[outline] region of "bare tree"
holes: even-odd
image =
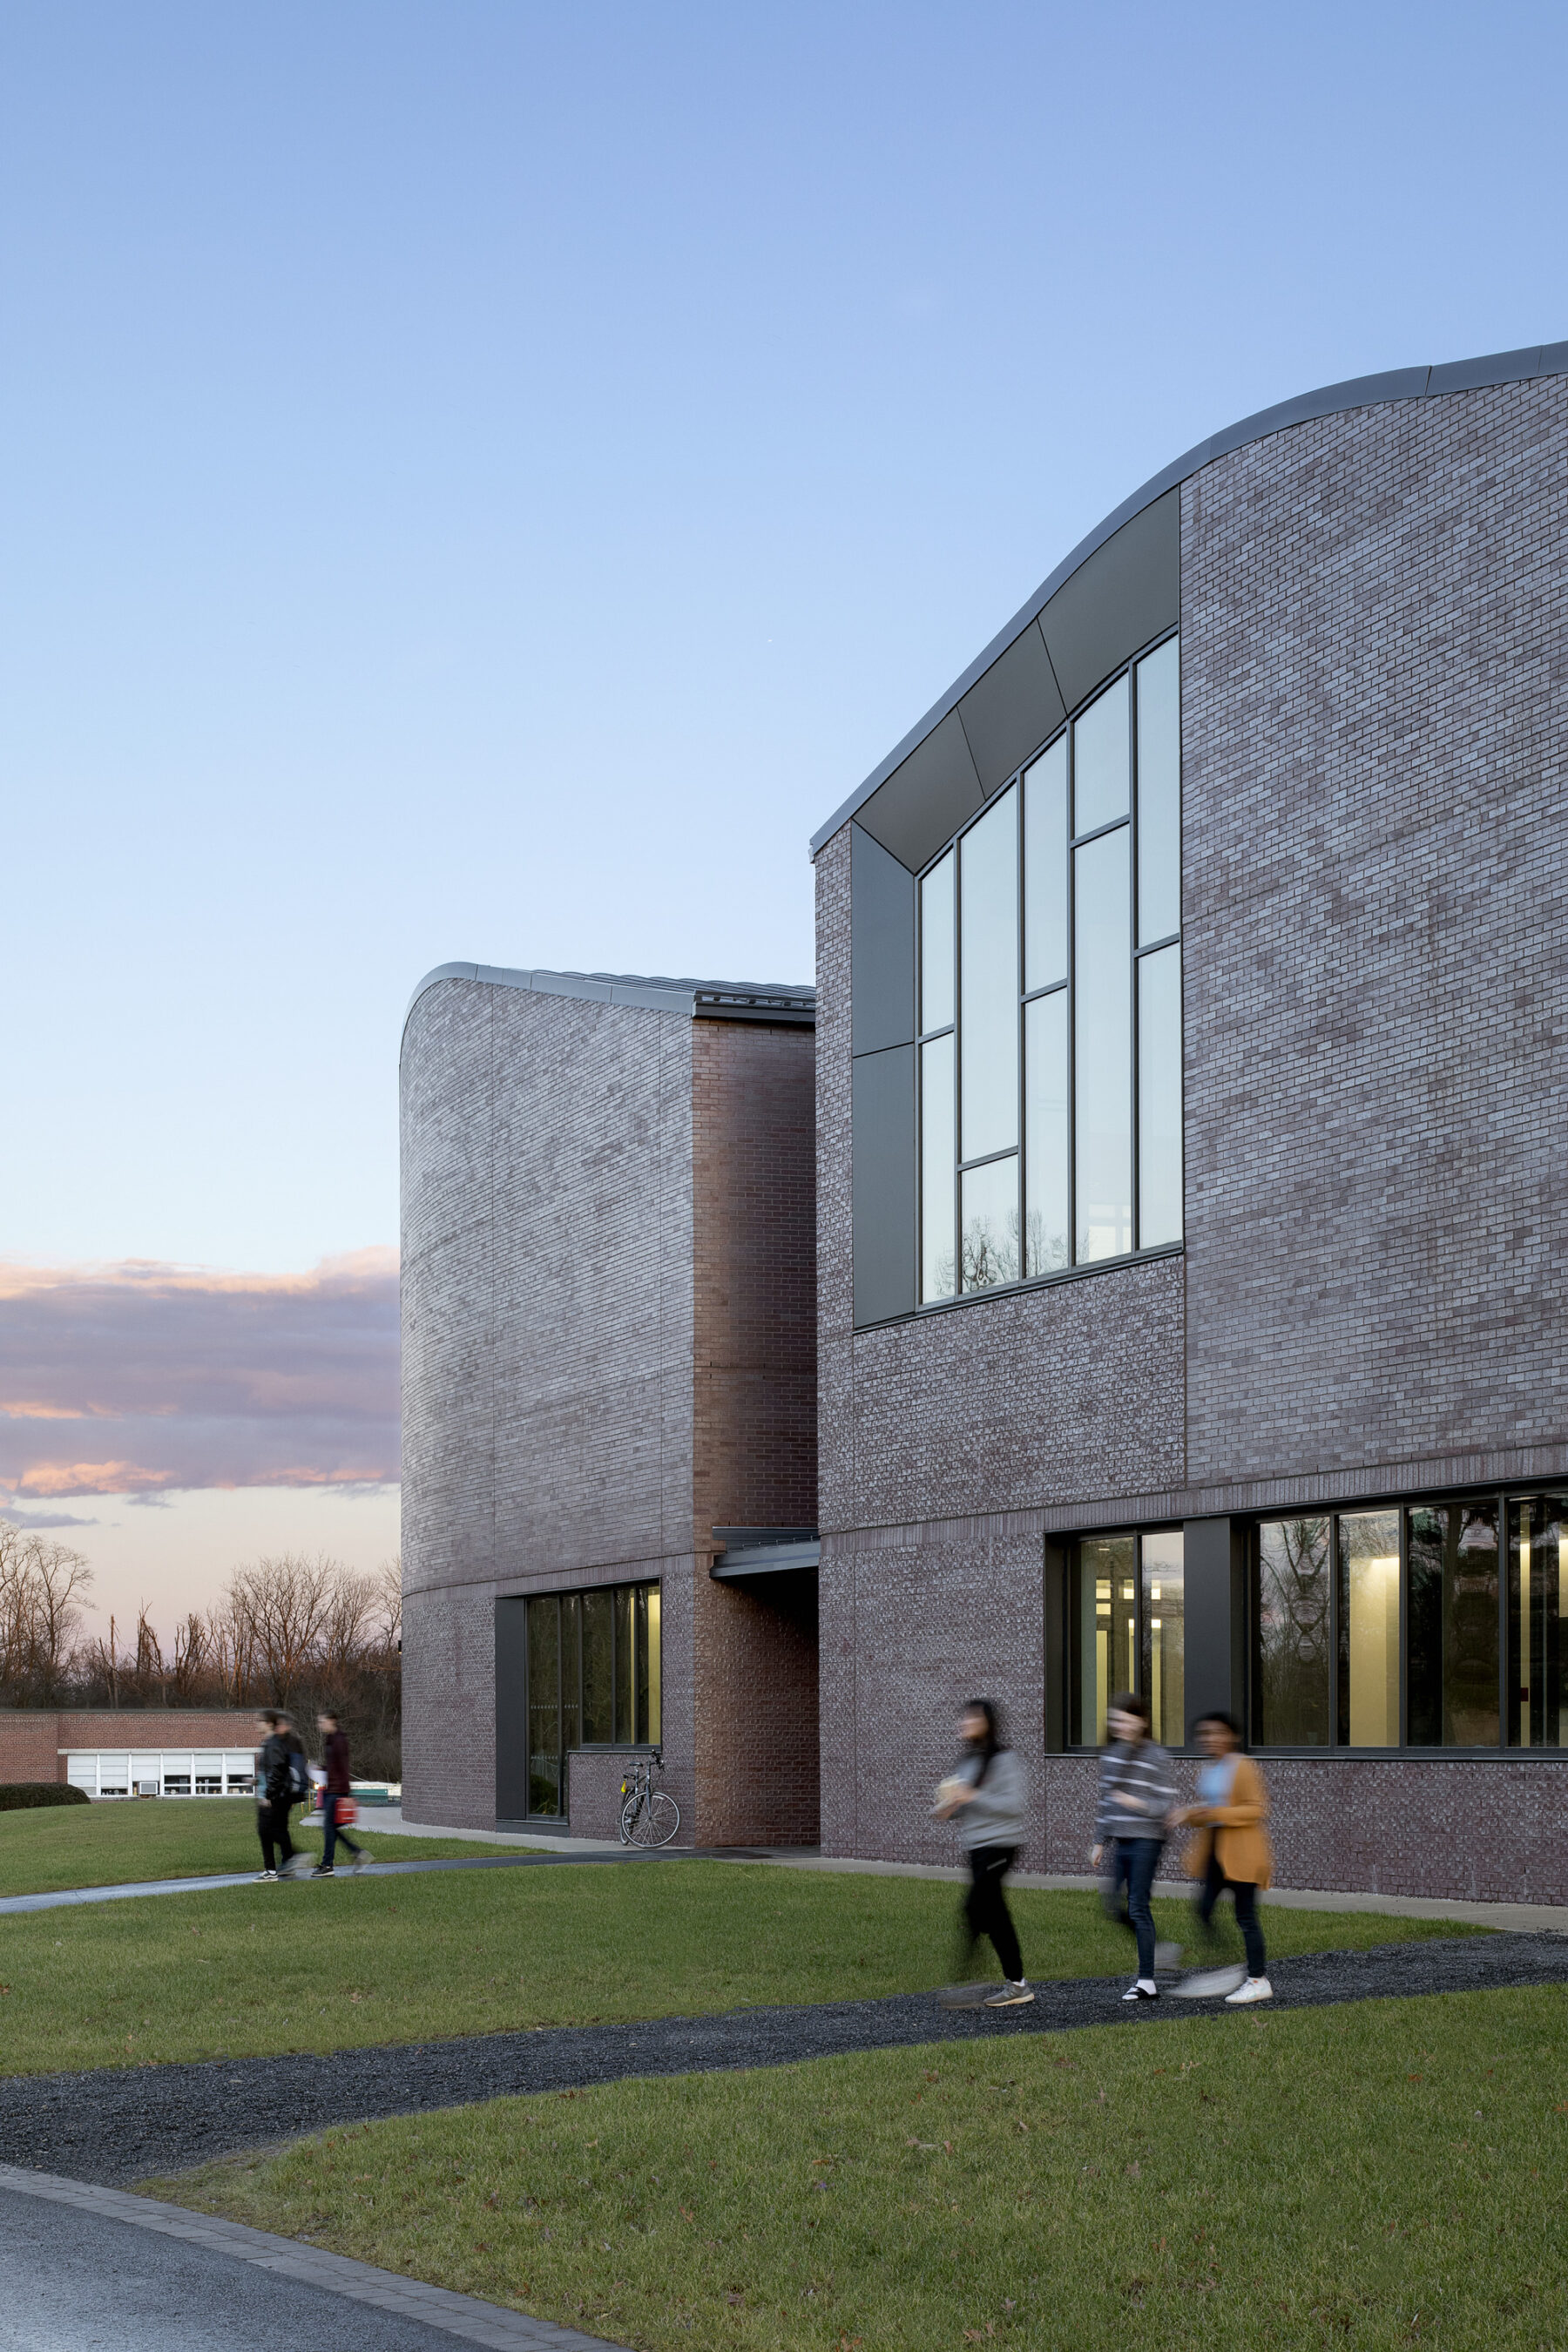
[[[63,1696],[70,1675],[92,1572],[82,1554],[38,1534],[0,1523],[0,1692],[13,1704],[51,1705]]]

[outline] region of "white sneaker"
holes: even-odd
[[[1267,1977],[1246,1979],[1236,1990],[1226,1996],[1226,2004],[1236,2006],[1249,2005],[1273,1999],[1272,1986]]]
[[[1189,2000],[1228,1998],[1244,1983],[1244,1971],[1240,1966],[1232,1965],[1225,1967],[1194,1972],[1171,1989],[1174,1997]]]

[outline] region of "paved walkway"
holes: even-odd
[[[1184,2003],[1123,2008],[1124,1976],[1040,1983],[1034,2006],[1005,2012],[942,2010],[931,1992],[863,2001],[764,2009],[357,2049],[341,2053],[0,2078],[0,2158],[110,2184],[174,2172],[220,2155],[273,2144],[337,2125],[436,2109],[514,2094],[582,2087],[633,2077],[778,2065],[856,2052],[1070,2030],[1090,2024],[1156,2025],[1162,2018],[1205,2013]],[[1559,1937],[1497,1934],[1279,1959],[1271,1969],[1279,2008],[1568,1981],[1568,1943]]]
[[[256,1885],[260,1882],[255,1870],[242,1873],[121,1884],[97,1887],[50,1891],[0,1898],[0,1916],[24,1914],[113,1901]],[[369,1864],[362,1875],[367,1878],[447,1872],[613,1862],[631,1863],[668,1858],[662,1853],[617,1847],[606,1853],[588,1854],[525,1853],[467,1857],[426,1858]],[[345,1871],[321,1884],[336,1885],[340,1875],[345,1882],[354,1874]],[[296,1885],[309,1882],[310,1872],[285,1883]]]
[[[10,2352],[250,2352],[282,2342],[309,2346],[312,2352],[451,2352],[456,2340],[492,2347],[494,2352],[616,2352],[597,2339],[269,2234],[102,2188],[0,2165],[0,2263],[5,2284],[0,2302],[0,2347]]]

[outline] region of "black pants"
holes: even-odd
[[[322,1866],[330,1868],[334,1864],[335,1843],[340,1840],[352,1854],[360,1854],[363,1849],[338,1825],[338,1809],[346,1801],[340,1795],[326,1790],[323,1795],[322,1805],[324,1830]]]
[[[1226,1881],[1216,1856],[1211,1851],[1205,1877],[1196,1895],[1196,1912],[1205,1937],[1212,1944],[1219,1940],[1214,1923],[1214,1911],[1227,1883],[1231,1886],[1237,1919],[1242,1935],[1248,1975],[1256,1979],[1266,1975],[1266,1948],[1257,1909],[1258,1888],[1255,1884]]]
[[[289,1815],[292,1800],[283,1799],[274,1801],[263,1801],[258,1807],[258,1824],[265,1868],[269,1871],[275,1868],[274,1852],[276,1846],[281,1864],[286,1864],[293,1859],[295,1851],[289,1831]]]
[[[1011,1846],[989,1846],[970,1850],[968,1856],[972,1881],[965,1899],[963,1915],[968,1935],[968,1951],[971,1956],[982,1937],[990,1938],[1005,1977],[1016,1983],[1023,1979],[1023,1966],[1017,1937],[1005,1902],[1004,1882],[1016,1859],[1016,1849]]]

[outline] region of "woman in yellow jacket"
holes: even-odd
[[[1258,1894],[1270,1883],[1273,1859],[1264,1823],[1269,1808],[1264,1780],[1256,1762],[1240,1752],[1240,1730],[1232,1717],[1217,1711],[1200,1718],[1194,1731],[1205,1760],[1197,1776],[1197,1803],[1180,1811],[1176,1820],[1198,1832],[1186,1848],[1186,1874],[1200,1882],[1195,1908],[1205,1939],[1215,1941],[1213,1916],[1224,1888],[1230,1886],[1246,1953],[1246,1972],[1211,1970],[1188,1979],[1177,1990],[1190,1999],[1224,1993],[1228,2005],[1249,2005],[1273,1998],[1266,1969],[1266,1948],[1258,1914]]]

